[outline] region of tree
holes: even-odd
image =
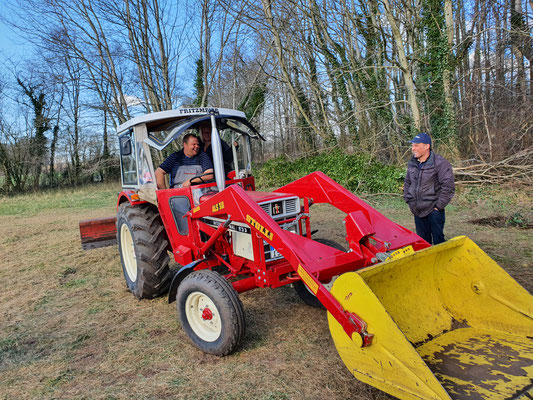
[[[47,140],[45,134],[50,128],[50,120],[47,114],[45,94],[37,85],[28,84],[23,82],[21,78],[17,78],[17,82],[30,101],[33,114],[33,122],[34,134],[31,138],[29,144],[29,161],[32,166],[33,186],[34,190],[38,189],[40,182],[40,178],[45,157],[47,150],[46,146]]]
[[[198,107],[202,107],[206,105],[203,101],[206,99],[204,79],[204,66],[203,59],[201,58],[196,61],[196,76],[194,84],[195,92],[196,90],[195,96],[195,100],[193,101],[193,105]]]
[[[33,0],[19,4],[19,0],[11,0],[14,9],[24,13],[25,26],[18,26],[38,47],[62,49],[62,53],[75,58],[84,64],[83,80],[97,95],[102,104],[107,102],[108,111],[115,119],[116,123],[122,123],[131,117],[130,104],[140,105],[148,112],[170,109],[178,95],[177,71],[180,61],[180,56],[188,45],[184,37],[188,31],[187,21],[178,22],[177,3],[169,0],[108,1],[74,0],[52,0],[44,2]],[[132,99],[138,100],[132,104]]]

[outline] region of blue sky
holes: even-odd
[[[14,16],[4,2],[0,0],[0,69],[7,59],[11,59],[15,63],[22,59],[24,52],[30,50],[32,46],[24,40],[21,36],[5,23],[4,19],[11,20],[15,17]]]

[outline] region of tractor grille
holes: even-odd
[[[299,206],[299,202],[298,199],[290,199],[285,202],[286,212],[288,214],[294,214],[298,213],[299,209],[298,204]]]
[[[271,206],[270,203],[265,203],[267,204],[262,204],[260,205],[263,210],[268,214],[271,215],[270,206]]]
[[[295,216],[299,211],[299,200],[298,196],[293,198],[285,199],[277,201],[271,201],[267,203],[261,203],[259,204],[263,210],[275,220],[284,219]]]

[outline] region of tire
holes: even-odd
[[[172,275],[168,267],[169,257],[167,252],[169,245],[165,229],[158,213],[152,206],[148,205],[131,206],[128,202],[120,204],[117,216],[117,239],[123,272],[128,289],[139,299],[157,297],[167,292],[171,281]]]
[[[206,353],[222,356],[228,355],[235,351],[244,336],[245,328],[245,322],[243,306],[236,292],[227,280],[215,272],[208,270],[193,271],[183,280],[178,288],[176,298],[177,309],[180,322],[184,330],[195,346]]]
[[[302,281],[294,282],[294,288],[296,292],[303,302],[308,305],[316,308],[320,308],[325,309],[323,305],[311,291],[307,287]],[[316,238],[315,241],[328,246],[335,248],[339,250],[346,251],[339,243],[328,239]],[[330,283],[331,285],[333,282],[333,278]]]

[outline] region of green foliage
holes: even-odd
[[[201,58],[196,61],[196,76],[194,86],[196,93],[196,97],[192,105],[199,107],[200,106],[205,106],[202,103],[202,99],[204,95],[205,89],[205,85],[203,80],[204,74],[203,60]]]
[[[302,158],[292,161],[284,157],[280,157],[269,161],[260,168],[256,175],[258,187],[277,187],[282,186],[315,171],[321,171],[351,191],[370,193],[399,193],[405,173],[403,168],[382,164],[366,154],[358,154],[348,155],[339,150],[335,150],[327,153],[323,153],[313,157]]]
[[[245,112],[247,119],[252,120],[252,118],[260,113],[264,105],[265,95],[267,91],[267,87],[266,83],[260,83],[253,86],[250,93],[242,100],[238,107],[238,110]]]
[[[527,226],[529,222],[527,218],[525,218],[520,212],[516,212],[511,215],[511,216],[507,218],[506,223],[507,227],[508,226],[522,227],[523,228]]]

